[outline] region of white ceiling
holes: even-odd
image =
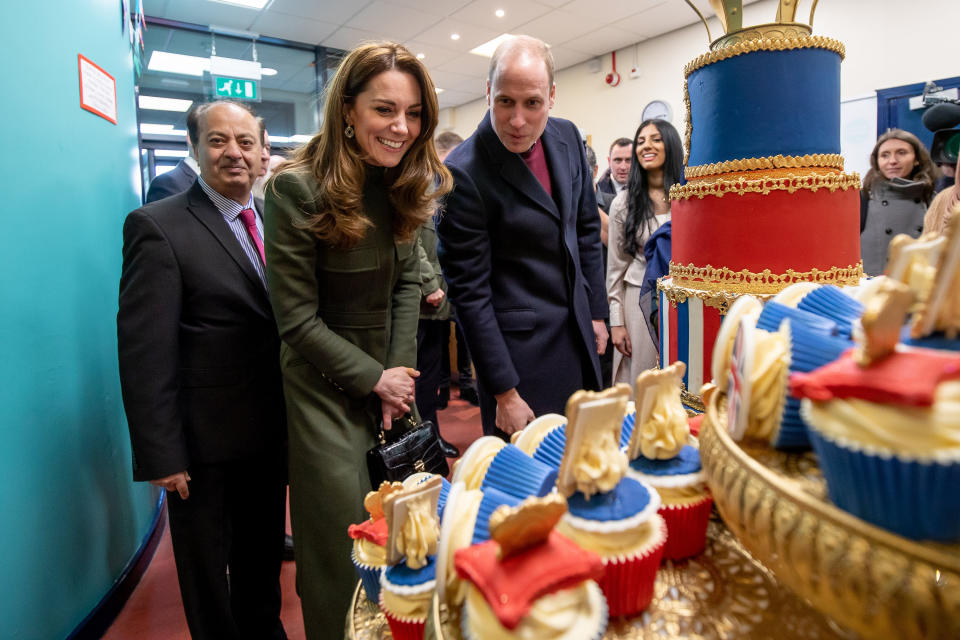
[[[445,90],[439,95],[440,107],[453,107],[482,97],[489,59],[468,53],[471,49],[503,33],[529,34],[550,44],[559,68],[564,68],[693,23],[699,19],[683,0],[353,0],[273,0],[261,11],[208,0],[144,0],[144,12],[149,16],[243,31],[310,44],[350,50],[362,41],[387,39],[402,42],[415,53],[421,53],[436,85]],[[708,2],[700,0],[701,11],[708,11]],[[495,16],[497,8],[505,12],[503,19]],[[453,41],[450,34],[460,33],[460,40]]]

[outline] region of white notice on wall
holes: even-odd
[[[78,54],[81,107],[104,118],[117,125],[117,110],[116,87],[115,79],[101,68],[81,54]]]

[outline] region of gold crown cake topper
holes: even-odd
[[[717,49],[737,44],[749,40],[767,39],[772,40],[793,39],[810,35],[812,31],[813,18],[819,0],[812,1],[808,23],[795,22],[800,0],[780,0],[777,11],[775,22],[743,27],[743,0],[708,0],[716,13],[726,34],[714,41],[704,15],[691,0],[684,0],[696,12],[706,28],[711,50]]]

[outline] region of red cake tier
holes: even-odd
[[[860,275],[859,216],[859,179],[854,175],[816,171],[788,174],[778,170],[694,181],[672,190],[672,274],[678,284],[709,289],[762,293],[777,292],[795,280],[810,280],[840,284],[856,284]]]

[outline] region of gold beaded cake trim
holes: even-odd
[[[717,268],[710,265],[700,267],[693,264],[680,265],[670,261],[669,273],[674,279],[674,285],[734,294],[776,294],[791,284],[802,281],[842,286],[847,285],[857,285],[863,276],[862,262],[844,267],[833,267],[827,270],[813,269],[806,272],[800,272],[789,269],[784,274],[775,274],[768,268],[759,273],[746,270],[734,271],[726,267]]]
[[[668,301],[675,307],[691,298],[699,298],[705,306],[717,309],[721,315],[725,315],[730,306],[739,297],[745,294],[722,291],[709,291],[701,288],[685,287],[672,283],[664,283],[666,277],[660,277],[657,284],[658,291],[664,292]],[[762,300],[766,300],[773,297],[774,293],[768,294],[752,294]]]
[[[687,180],[733,172],[793,168],[829,168],[843,171],[844,161],[841,154],[808,154],[801,156],[786,156],[780,155],[757,158],[747,158],[703,165],[691,166],[686,167],[684,173]]]
[[[825,49],[837,53],[843,59],[845,55],[845,46],[838,40],[821,36],[808,36],[797,38],[748,40],[703,54],[688,63],[684,68],[685,78],[695,71],[711,64],[737,56],[758,51],[779,51],[812,48]]]
[[[671,187],[669,196],[671,200],[683,200],[696,197],[701,199],[708,196],[722,197],[731,193],[742,195],[749,193],[758,193],[764,195],[781,190],[791,193],[801,190],[809,190],[815,192],[821,189],[826,189],[830,191],[853,189],[859,190],[861,186],[859,175],[855,173],[823,174],[810,173],[798,175],[791,174],[780,177],[766,177],[750,178],[743,176],[732,179],[701,180]]]

